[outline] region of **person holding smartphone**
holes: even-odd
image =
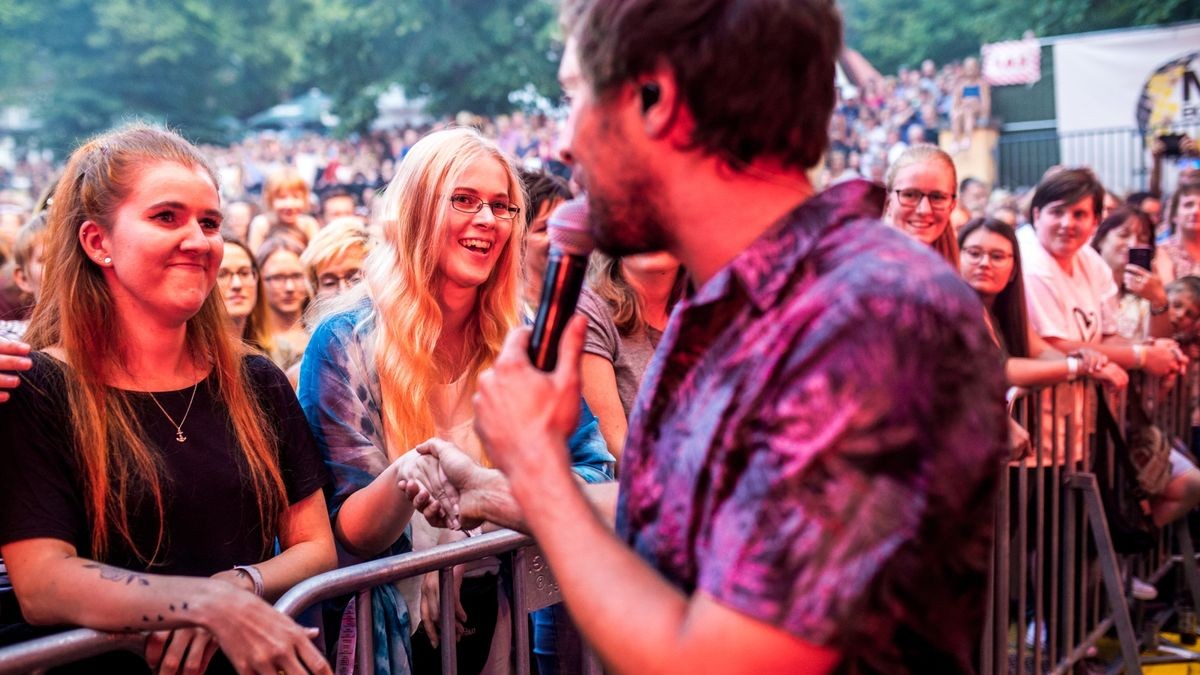
[[[1098,227],[1091,244],[1112,271],[1113,279],[1119,290],[1116,320],[1117,334],[1131,341],[1139,342],[1151,337],[1168,337],[1172,332],[1167,316],[1167,297],[1164,283],[1154,262],[1155,252],[1152,224],[1147,214],[1131,206],[1123,206],[1114,210]]]

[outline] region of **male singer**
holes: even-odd
[[[559,75],[570,104],[565,155],[586,188],[598,246],[614,255],[666,249],[683,261],[699,290],[677,307],[645,377],[625,444],[614,534],[571,475],[566,444],[578,412],[580,351],[585,325],[578,317],[565,335],[557,370],[547,375],[529,365],[526,328],[512,334],[493,370],[481,375],[475,401],[477,431],[501,473],[464,466],[453,449],[435,442],[425,446],[460,490],[459,517],[522,525],[537,538],[560,582],[570,614],[611,671],[629,673],[969,673],[981,631],[995,483],[1006,448],[1000,358],[981,322],[982,310],[972,291],[931,251],[876,221],[885,195],[865,182],[850,182],[815,195],[805,173],[821,157],[834,98],[834,64],[840,45],[840,18],[831,0],[583,0],[567,8],[567,43]]]

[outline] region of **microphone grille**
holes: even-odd
[[[548,219],[547,232],[551,245],[569,255],[588,256],[596,245],[589,226],[589,212],[585,196],[581,196],[564,203],[554,210]]]

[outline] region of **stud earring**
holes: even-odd
[[[111,257],[105,256],[102,261],[102,264],[107,265],[111,265],[112,261]]]

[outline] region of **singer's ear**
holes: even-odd
[[[673,125],[680,121],[679,108],[682,103],[673,73],[665,66],[636,80],[636,97],[646,133],[653,138],[662,138],[671,134]]]

